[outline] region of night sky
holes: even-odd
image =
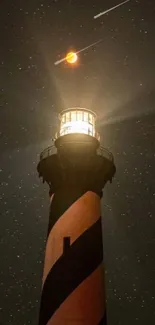
[[[111,150],[115,158],[117,173],[112,185],[108,185],[104,190],[102,206],[104,245],[106,272],[108,325],[155,325],[155,119],[155,0],[133,0],[114,11],[95,20],[93,16],[120,3],[116,0],[54,0],[15,0],[6,0],[1,2],[0,17],[0,219],[0,325],[37,325],[45,244],[48,221],[49,204],[48,187],[39,181],[36,169],[40,152],[52,143],[52,138],[56,130],[58,112],[65,108],[76,106],[86,107],[94,110],[99,116],[98,124],[103,145]],[[79,63],[76,69],[63,63],[54,67],[54,62],[64,57],[67,51],[71,49],[78,50],[100,39],[103,41],[79,55]]]

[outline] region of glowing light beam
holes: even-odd
[[[131,0],[127,0],[109,9],[94,16],[94,19],[96,19],[103,15],[104,15],[113,10],[121,6],[130,1]]]

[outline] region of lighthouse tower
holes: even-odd
[[[61,112],[59,116],[60,122],[60,126],[55,138],[54,145],[44,150],[40,156],[40,161],[37,168],[40,177],[49,184],[50,192],[50,211],[48,231],[45,253],[39,321],[39,325],[107,325],[105,294],[103,249],[102,234],[102,225],[100,201],[105,184],[109,181],[111,182],[115,172],[115,167],[112,154],[100,145],[100,137],[96,130],[96,114],[88,109],[76,107]]]

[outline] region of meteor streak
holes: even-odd
[[[101,42],[102,40],[102,39],[98,41],[93,43],[90,45],[86,47],[85,47],[82,49],[74,53],[75,52],[73,52],[68,53],[71,55],[70,53],[74,56],[74,55],[77,56],[77,54],[78,54],[84,51],[97,44]],[[54,65],[57,65],[65,61],[67,61],[67,55],[66,57],[59,60],[54,63]],[[74,60],[71,62],[70,60],[70,63],[73,63],[76,61]]]
[[[127,0],[109,9],[94,16],[94,19],[96,19],[103,15],[104,15],[109,12],[117,8],[130,1],[131,0]]]

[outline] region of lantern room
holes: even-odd
[[[88,135],[95,138],[99,141],[99,135],[96,131],[96,114],[90,110],[83,108],[73,108],[62,111],[59,116],[60,122],[60,129],[56,137],[60,137],[69,134],[83,134]]]

